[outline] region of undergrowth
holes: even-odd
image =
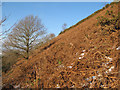
[[[102,30],[104,35],[108,34],[112,34],[110,33],[115,32],[120,29],[119,21],[120,23],[120,21],[118,16],[120,15],[115,16],[113,13],[113,11],[109,11],[107,10],[105,14],[110,16],[112,18],[108,18],[101,16],[97,17],[97,21],[98,19],[97,25],[100,25],[101,26],[101,30]]]

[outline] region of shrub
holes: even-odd
[[[110,4],[106,4],[105,7],[106,8],[108,8]]]
[[[107,33],[111,34],[112,32],[116,32],[115,31],[120,29],[119,23],[120,21],[119,22],[119,17],[114,15],[113,17],[113,13],[111,16],[112,18],[109,19],[105,17],[101,16],[102,17],[97,17],[98,23],[99,24],[101,25],[101,30],[103,30],[104,34],[108,34]]]
[[[113,8],[113,5],[111,5],[111,8]]]
[[[105,14],[105,15],[109,14],[109,13],[108,9]]]
[[[21,58],[21,55],[13,51],[7,51],[2,57],[2,71],[6,73],[7,71],[11,69],[11,68],[17,61],[20,56]]]
[[[105,9],[105,7],[101,8],[104,9]]]
[[[111,5],[120,3],[118,2],[113,2],[111,3],[109,4]]]
[[[111,14],[113,14],[113,11],[111,9]]]

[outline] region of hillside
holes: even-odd
[[[70,29],[64,33],[61,34],[55,38],[50,42],[44,46],[41,47],[35,50],[28,61],[23,59],[19,61],[14,65],[10,71],[8,71],[6,75],[3,75],[3,85],[7,85],[10,84],[16,87],[20,85],[21,88],[65,88],[63,87],[70,88],[83,88],[87,87],[92,88],[117,88],[120,84],[120,77],[118,77],[118,57],[119,51],[118,32],[119,30],[106,34],[101,30],[101,26],[97,25],[98,21],[97,19],[99,16],[103,16],[108,18],[112,18],[105,12],[109,11],[113,11],[114,15],[118,15],[118,4],[113,4],[108,7],[91,17],[83,22],[78,24]]]

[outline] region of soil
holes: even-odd
[[[117,88],[120,84],[120,77],[118,77],[118,54],[120,53],[118,49],[119,45],[118,38],[118,34],[119,30],[111,34],[105,35],[104,34],[101,30],[101,25],[97,26],[97,19],[95,19],[99,16],[102,16],[110,18],[109,16],[105,14],[107,10],[112,10],[114,14],[116,14],[117,16],[118,10],[118,5],[116,4],[115,3],[113,8],[110,6],[84,22],[74,27],[62,34],[58,36],[45,45],[35,50],[32,55],[31,55],[29,60],[25,60],[23,59],[19,61],[14,65],[10,71],[3,75],[3,85],[10,84],[14,86],[14,87],[19,84],[21,88]]]

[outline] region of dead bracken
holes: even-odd
[[[112,10],[114,15],[117,15],[118,11],[118,4],[112,4],[115,6],[111,8],[110,6],[106,8],[102,11],[82,23],[79,24],[75,27],[70,29],[70,30],[55,38],[47,44],[46,45],[41,47],[34,51],[29,60],[30,61],[25,61],[21,64],[14,65],[14,68],[13,68],[4,75],[3,76],[3,83],[6,84],[10,83],[16,87],[19,86],[23,88],[117,88],[120,86],[119,67],[120,66],[118,56],[120,48],[120,45],[118,45],[118,41],[119,29],[114,32],[110,32],[113,30],[108,31],[108,32],[101,30],[102,25],[96,25],[97,21],[98,22],[96,18],[99,16],[103,16],[107,18],[111,18],[111,16],[106,14],[105,14],[107,10]],[[45,49],[46,46],[48,46],[49,49]],[[62,44],[60,43],[64,43],[64,45]]]

